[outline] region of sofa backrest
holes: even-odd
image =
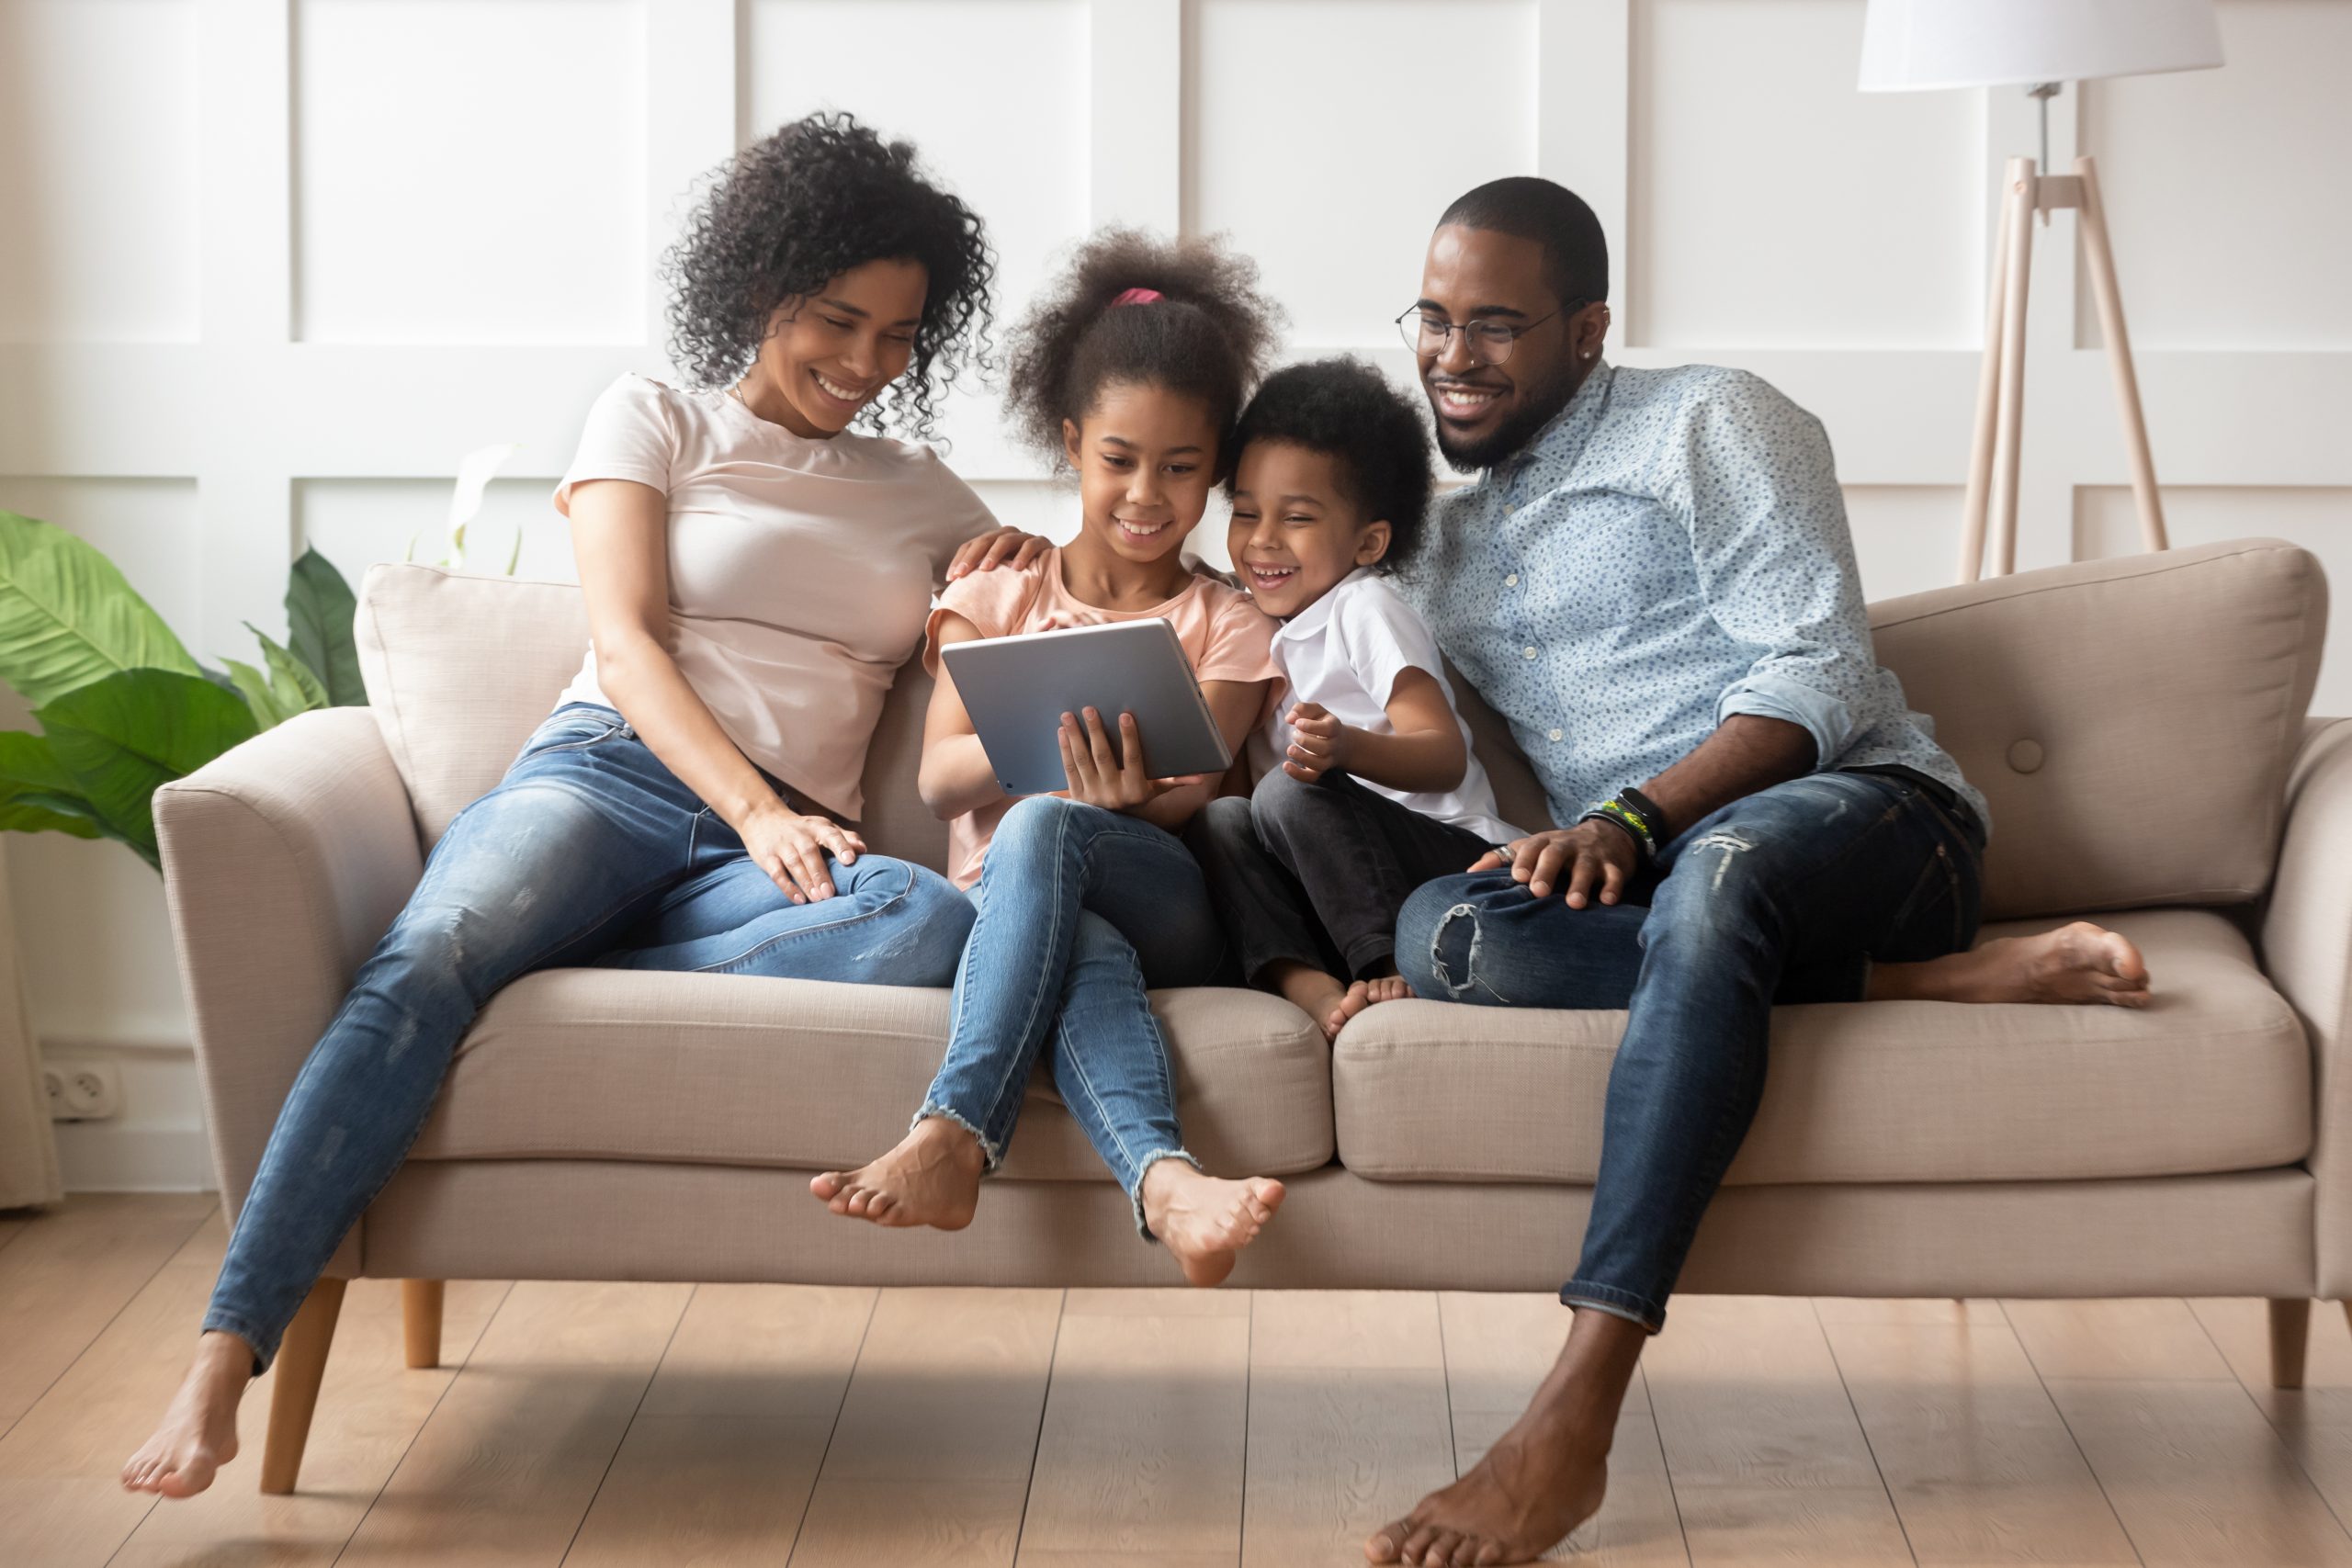
[[[2234,903],[2258,896],[2275,862],[2287,765],[2312,688],[2324,634],[2326,585],[2315,558],[2286,542],[2257,539],[2060,567],[1883,602],[1871,609],[1879,654],[1989,803],[1995,822],[1984,906],[1993,919],[2172,903]],[[363,582],[356,626],[368,691],[429,849],[459,809],[492,785],[580,665],[588,639],[580,594],[573,586],[464,575],[431,566],[374,566]],[[889,695],[866,763],[865,836],[877,851],[944,868],[946,830],[914,794],[929,677],[910,661]],[[1542,826],[1544,797],[1498,719],[1467,696],[1464,705],[1507,819]]]

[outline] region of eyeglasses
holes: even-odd
[[[1402,312],[1396,321],[1404,343],[1419,356],[1442,356],[1453,333],[1462,332],[1473,360],[1485,365],[1498,365],[1509,359],[1519,336],[1560,314],[1571,313],[1589,302],[1580,300],[1563,305],[1559,310],[1532,321],[1518,321],[1479,317],[1460,324],[1418,305]]]

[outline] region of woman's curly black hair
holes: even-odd
[[[1080,246],[1059,279],[1042,293],[1012,336],[1006,408],[1016,434],[1059,470],[1068,469],[1063,422],[1082,422],[1107,385],[1141,383],[1198,399],[1205,405],[1219,439],[1214,474],[1221,479],[1232,466],[1232,431],[1242,404],[1272,353],[1282,313],[1259,289],[1256,263],[1205,237],[1168,241],[1134,229],[1103,231]],[[1114,302],[1129,288],[1158,291],[1157,301],[1114,307]]]
[[[986,371],[995,260],[979,218],[957,197],[931,183],[909,141],[886,140],[847,113],[814,113],[742,150],[715,174],[676,243],[662,257],[662,276],[670,287],[671,357],[695,386],[728,386],[745,374],[770,333],[773,314],[785,300],[815,293],[831,278],[871,261],[907,259],[925,266],[929,285],[909,369],[859,415],[856,423],[877,429],[893,425],[917,439],[932,434],[937,397],[967,370]]]
[[[1329,457],[1343,494],[1366,522],[1385,520],[1391,525],[1391,541],[1378,567],[1387,572],[1406,563],[1419,546],[1433,488],[1429,451],[1430,437],[1417,400],[1401,394],[1375,367],[1357,358],[1340,356],[1289,366],[1268,377],[1239,418],[1235,442],[1235,459],[1254,441],[1288,443]]]

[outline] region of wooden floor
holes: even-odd
[[[1470,1462],[1509,1421],[1565,1335],[1566,1314],[1549,1299],[1465,1294],[881,1290],[639,1284],[451,1283],[442,1371],[402,1370],[396,1286],[365,1280],[348,1293],[298,1495],[264,1499],[254,1488],[266,1387],[245,1402],[245,1456],[201,1499],[169,1505],[121,1494],[113,1478],[176,1383],[222,1248],[210,1199],[83,1197],[38,1218],[0,1217],[0,1562],[15,1567],[305,1564],[834,1565],[1195,1568],[1355,1563],[1362,1534]],[[2267,1389],[2264,1306],[2256,1301],[1903,1302],[1684,1297],[1645,1358],[1618,1434],[1608,1507],[1572,1544],[1595,1564],[2352,1564],[2352,1348],[2341,1313],[2315,1312],[2307,1393]]]

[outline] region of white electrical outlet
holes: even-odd
[[[62,1058],[43,1063],[42,1073],[51,1117],[57,1122],[107,1119],[120,1115],[122,1096],[119,1067],[113,1063],[84,1059]]]

